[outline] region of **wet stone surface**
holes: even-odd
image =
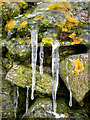
[[[78,102],[81,102],[83,99],[85,95],[89,90],[88,85],[88,54],[81,54],[79,55],[75,55],[71,56],[65,60],[60,63],[60,75],[63,80],[65,83],[68,89],[69,89],[69,87],[67,83],[67,75],[69,80],[69,81],[73,96]],[[68,63],[67,67],[66,68],[67,61]]]
[[[74,110],[69,108],[66,104],[66,102],[64,98],[61,98],[57,99],[57,108],[56,113],[55,115],[52,109],[52,100],[49,98],[37,98],[32,106],[29,108],[28,113],[28,114],[25,113],[22,118],[22,119],[29,118],[62,118],[64,117],[60,117],[61,115],[65,117],[64,118],[69,118],[67,117],[74,118],[81,118],[82,120],[87,119],[88,119],[88,118],[84,109],[83,108]]]

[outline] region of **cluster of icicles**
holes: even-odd
[[[51,113],[50,111],[48,112],[53,114],[57,117],[56,118],[61,116],[57,114],[56,111],[57,106],[56,103],[56,97],[58,85],[59,77],[59,52],[60,43],[55,39],[57,38],[55,38],[52,44],[52,90],[53,106],[53,110]],[[34,97],[35,82],[36,66],[37,58],[38,42],[38,30],[34,29],[35,30],[30,30],[31,34],[31,47],[32,53],[31,58],[32,62],[31,60],[32,68],[32,85],[31,98],[33,101]],[[44,49],[44,44],[45,43],[41,42],[40,47],[40,74],[43,74],[43,65]],[[71,108],[72,104],[72,94],[69,82],[68,73],[68,61],[66,64],[67,76],[68,77],[66,77],[69,88],[70,94],[70,98],[69,105]],[[17,102],[19,95],[19,89],[18,86],[16,91],[18,91],[15,93],[18,93],[14,95],[15,99],[14,98],[14,102],[15,108],[14,106],[15,115],[16,117],[16,111],[18,103],[18,100]],[[27,86],[26,104],[26,113],[28,113],[28,109],[29,97],[29,86]]]

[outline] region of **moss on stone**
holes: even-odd
[[[69,87],[67,83],[66,77],[68,76],[70,84],[71,89],[73,94],[73,96],[76,100],[77,101],[80,103],[83,99],[85,95],[88,91],[89,90],[88,85],[88,65],[87,61],[88,63],[88,58],[87,54],[79,54],[81,55],[77,55],[71,56],[68,58],[64,60],[60,63],[60,75],[62,79],[69,90]],[[83,67],[84,65],[83,71],[78,74],[74,71],[74,66],[75,68],[74,64],[74,61],[79,58],[83,63]],[[66,63],[68,60],[68,70],[66,73]]]
[[[24,89],[26,86],[30,86],[31,89],[32,81],[32,68],[30,67],[26,68],[25,66],[19,65],[14,65],[12,69],[7,73],[6,78],[8,80],[19,86],[23,87]],[[40,92],[43,93],[47,94],[51,94],[52,90],[52,77],[46,73],[43,73],[41,76],[40,74],[37,70],[36,72],[36,80],[35,78],[36,81],[35,90]]]

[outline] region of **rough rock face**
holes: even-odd
[[[65,99],[63,98],[58,99],[57,102],[57,110],[55,115],[52,109],[52,102],[50,98],[40,98],[36,99],[36,100],[33,105],[29,108],[28,113],[28,114],[25,113],[22,118],[22,119],[29,118],[63,118],[59,116],[64,116],[64,118],[70,118],[68,117],[75,118],[81,118],[82,120],[86,119],[88,120],[88,118],[84,109],[83,108],[74,110],[69,108],[66,103]]]
[[[6,77],[4,81],[13,83],[18,86],[25,90],[28,85],[31,89],[32,83],[32,69],[30,64],[31,62],[30,58],[31,56],[31,30],[38,29],[38,39],[37,68],[35,81],[35,90],[38,92],[34,95],[43,97],[47,96],[51,96],[52,90],[52,76],[51,78],[52,70],[51,66],[52,62],[52,44],[49,44],[51,39],[60,41],[59,55],[60,59],[60,74],[61,82],[65,82],[61,85],[61,89],[58,89],[58,93],[61,92],[60,94],[61,95],[57,94],[57,109],[56,114],[52,112],[52,103],[51,99],[47,98],[42,98],[36,99],[35,104],[31,99],[30,104],[31,104],[29,110],[28,117],[33,118],[54,118],[61,115],[67,118],[70,117],[74,117],[88,120],[86,113],[86,111],[89,114],[88,100],[83,99],[87,94],[89,90],[88,85],[88,54],[85,54],[89,47],[88,35],[90,36],[88,32],[88,21],[89,23],[88,14],[88,2],[74,2],[68,3],[62,2],[53,4],[54,0],[53,1],[46,0],[46,2],[34,3],[37,5],[33,7],[33,3],[5,3],[2,7],[2,14],[3,22],[0,26],[2,26],[2,32],[3,30],[2,36],[0,33],[0,37],[4,38],[0,42],[0,48],[2,48],[2,55],[3,55],[1,68],[3,72],[2,78]],[[13,103],[11,98],[10,93],[13,94],[12,90],[14,90],[12,86],[12,88],[8,85],[3,85],[3,92],[2,96],[3,98],[1,102],[3,108],[2,110],[3,118],[7,118],[7,115],[10,119],[13,115]],[[25,118],[27,113],[23,114],[25,111],[26,105],[25,100],[26,102],[26,91],[25,93],[21,91],[19,99],[19,107],[16,113]],[[44,55],[43,62],[44,60],[43,67],[44,72],[41,76],[39,72],[40,58],[39,54],[40,50],[40,44],[43,39],[46,40],[44,47]],[[68,106],[69,97],[69,93],[67,89],[65,91],[65,84],[68,89],[71,88],[72,93],[73,97],[73,105],[70,110]],[[84,109],[78,105],[80,108],[78,109],[75,103],[77,101],[80,105],[84,105]],[[27,4],[31,6],[29,10],[24,13],[27,7]],[[69,85],[68,87],[67,79],[69,79],[70,86]],[[12,64],[17,61],[17,64]],[[6,104],[8,100],[9,104]],[[20,15],[21,11],[23,14]],[[69,7],[71,3],[71,8]],[[60,95],[60,100],[58,98]],[[69,55],[73,55],[69,57]],[[25,65],[27,61],[27,65]],[[10,88],[11,90],[7,90]],[[74,99],[76,100],[74,103]],[[8,111],[4,110],[7,109]],[[47,68],[50,67],[50,69]],[[30,98],[30,93],[29,96]],[[23,108],[23,113],[22,111]]]
[[[12,38],[10,41],[6,42],[8,44],[6,45],[8,50],[9,50],[9,54],[11,54],[13,59],[20,61],[24,61],[26,59],[30,57],[31,48],[30,47],[30,39],[27,37],[23,39],[21,38],[17,39],[19,38],[15,39],[17,38]]]
[[[13,65],[13,66],[9,71],[7,74],[5,79],[6,79],[14,83],[15,84],[24,88],[28,85],[31,87],[32,83],[32,69],[33,68],[29,67],[28,68],[23,65],[24,66],[20,65]],[[52,77],[49,75],[45,73],[41,75],[40,74],[37,70],[36,75],[36,81],[35,90],[40,92],[43,93],[47,94],[51,94],[52,90]]]
[[[14,117],[14,107],[13,102],[11,98],[11,93],[10,95],[11,91],[13,95],[12,88],[10,82],[7,81],[3,79],[2,84],[2,92],[1,90],[2,94],[0,92],[0,100],[1,104],[0,102],[1,106],[0,109],[1,107],[0,114],[2,114],[2,118],[5,119],[9,119]]]
[[[73,96],[76,100],[77,101],[79,102],[82,101],[85,95],[89,90],[88,85],[88,54],[82,54],[78,55],[75,55],[71,56],[68,58],[64,60],[60,63],[60,75],[62,79],[65,83],[68,89],[69,89],[69,87],[67,81],[67,77],[68,75],[70,85],[72,92]]]
[[[20,8],[18,4],[16,3],[7,3],[3,5],[2,8],[2,12],[3,20],[7,20],[11,18],[12,17],[18,16],[20,13]]]

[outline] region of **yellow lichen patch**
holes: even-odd
[[[22,44],[23,42],[23,40],[20,40],[19,43]]]
[[[18,30],[25,27],[27,25],[27,21],[23,21],[25,22],[22,22],[19,26],[17,30]]]
[[[69,35],[70,38],[74,39],[76,35],[75,33],[71,33],[73,34]]]
[[[23,1],[19,2],[19,4],[22,8],[23,3],[24,5],[25,3],[26,2]]]
[[[64,45],[64,42],[61,43]]]
[[[44,38],[43,37],[42,42],[52,44],[53,43],[53,39],[50,37],[46,38]]]
[[[4,3],[5,2],[1,2],[0,0],[0,5],[1,7]]]
[[[53,33],[53,36],[57,36],[57,33]]]
[[[21,49],[17,49],[16,52],[19,52],[20,50]]]
[[[58,10],[59,9],[59,5],[58,7],[57,3],[53,3],[52,5],[47,8],[50,10]]]
[[[63,27],[67,27],[65,28],[70,29],[72,28],[70,27],[77,26],[79,22],[77,19],[75,19],[72,13],[70,13],[66,18],[66,20],[64,24],[63,23]]]
[[[83,42],[81,41],[84,40],[79,37],[74,37],[77,35],[74,33],[72,33],[69,37],[73,39],[73,44],[80,44],[78,43]]]
[[[63,24],[57,21],[56,24],[57,26],[62,27],[63,27]]]
[[[76,73],[82,72],[83,68],[83,63],[78,59],[73,63],[75,64],[75,68],[73,69],[77,72]]]
[[[40,20],[45,16],[42,15],[38,15],[34,17],[34,20]]]
[[[10,63],[9,65],[10,69],[12,66]]]
[[[72,13],[68,13],[70,14],[66,17],[66,20],[64,24],[63,24],[59,22],[56,23],[57,26],[62,27],[62,31],[67,31],[67,30],[72,28],[70,27],[77,26],[79,22],[77,19],[75,19]]]
[[[66,31],[64,32],[68,31],[67,27],[63,28],[62,27],[62,31]]]
[[[72,26],[77,26],[79,22],[78,20],[74,18],[73,14],[72,13],[65,18],[67,19],[65,24],[70,23],[71,23]]]
[[[63,118],[69,118],[69,114],[68,113],[64,113],[65,117]]]
[[[83,39],[82,39],[79,37],[75,37],[73,40],[73,44],[77,44],[81,43]]]
[[[71,6],[69,2],[57,2],[59,3],[54,3],[50,6],[47,8],[50,10],[56,10],[60,11],[67,12],[70,10]]]
[[[6,31],[10,30],[11,32],[12,27],[15,26],[15,21],[13,20],[11,20],[6,24],[5,29]]]

